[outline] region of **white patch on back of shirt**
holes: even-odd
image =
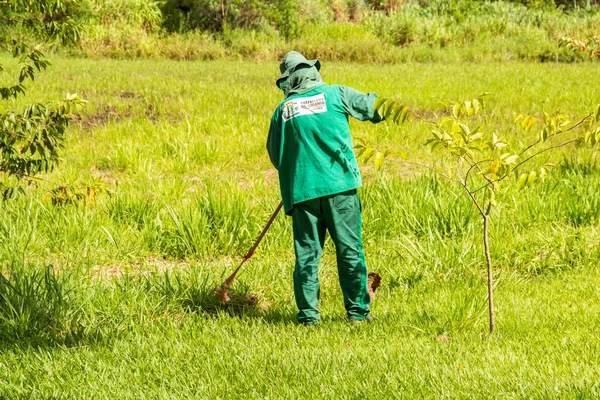
[[[285,103],[282,108],[282,117],[285,122],[293,118],[304,115],[309,115],[328,112],[324,96],[324,94],[320,94],[315,96],[293,99]]]

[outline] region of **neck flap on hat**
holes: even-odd
[[[319,72],[315,66],[299,66],[294,72],[290,74],[288,78],[280,82],[279,86],[286,98],[295,94],[299,94],[307,92],[317,87],[325,84],[321,77]]]

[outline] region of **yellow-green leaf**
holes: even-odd
[[[477,132],[470,137],[470,141],[472,142],[482,139],[484,134],[481,132]]]
[[[460,104],[455,104],[452,109],[453,116],[458,119],[460,115],[461,108]]]
[[[549,114],[548,113],[544,111],[543,114],[543,116],[544,124],[547,125],[550,118]]]
[[[497,172],[499,167],[499,163],[496,161],[494,161],[484,170],[482,174],[485,175],[495,175]]]
[[[443,132],[442,135],[442,140],[448,144],[453,142],[453,140],[452,136],[451,136],[445,132]]]
[[[471,101],[465,101],[464,103],[464,107],[466,112],[468,116],[472,116],[474,112],[473,107]]]
[[[384,160],[384,157],[382,153],[378,151],[377,151],[374,157],[374,163],[376,170],[380,170],[382,168]]]
[[[356,156],[357,158],[361,157],[364,152],[365,152],[366,148],[363,146],[355,146]]]
[[[403,106],[402,110],[399,116],[398,121],[399,124],[402,124],[408,120],[409,113],[408,112],[408,108],[404,106]]]
[[[518,155],[508,155],[508,153],[505,153],[501,158],[504,162],[504,163],[508,165],[515,164],[518,157]]]
[[[528,132],[535,123],[537,120],[538,119],[529,115],[527,116],[525,116],[521,122],[521,125],[523,129],[527,132]]]
[[[461,131],[461,129],[459,123],[456,121],[454,121],[452,125],[451,132],[454,137],[456,137]]]
[[[481,109],[481,104],[479,100],[477,99],[473,99],[472,104],[473,102],[473,110],[475,114],[478,114]]]
[[[517,188],[520,189],[524,188],[526,186],[528,175],[528,174],[523,173],[525,174],[521,174],[517,182]]]
[[[599,103],[596,107],[594,114],[594,118],[596,122],[600,122],[600,105]]]
[[[531,171],[528,176],[527,179],[527,185],[532,185],[537,179],[537,174],[535,171]]]

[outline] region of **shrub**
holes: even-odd
[[[163,27],[172,32],[183,32],[193,30],[201,30],[213,32],[220,32],[228,25],[233,27],[245,29],[258,29],[265,19],[265,13],[272,3],[255,0],[246,1],[242,0],[227,0],[223,1],[207,0],[167,0],[160,6],[164,17]]]

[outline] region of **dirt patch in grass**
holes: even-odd
[[[267,183],[269,186],[274,185],[272,186],[277,186],[278,182],[278,171],[274,168],[270,168],[270,169],[263,171],[263,175],[265,183]]]
[[[119,97],[125,99],[141,99],[144,97],[139,94],[133,92],[125,91],[119,91],[121,92],[116,92],[112,94],[116,97]]]
[[[170,272],[189,268],[191,262],[187,261],[162,259],[164,258],[150,256],[138,261],[136,261],[129,263],[122,263],[111,265],[96,265],[89,270],[93,277],[100,278],[117,279],[127,273],[135,272],[143,274]]]
[[[75,114],[72,119],[73,124],[79,125],[83,130],[88,131],[96,128],[105,126],[111,123],[117,123],[136,116],[132,110],[132,106],[128,104],[124,109],[120,109],[112,104],[105,104],[100,106],[96,112],[90,114],[82,113]],[[162,119],[156,110],[156,106],[152,103],[148,103],[142,115],[136,114],[146,118],[155,125],[157,123]],[[169,122],[174,123],[178,122],[182,119],[179,117],[169,118]]]
[[[438,336],[437,335],[436,340],[437,340],[443,343],[449,344],[452,340],[450,337],[445,334],[442,334]]]
[[[102,181],[112,185],[117,183],[117,177],[114,176],[111,172],[111,171],[98,168],[94,166],[90,169],[90,173],[96,178],[98,178],[102,180]]]
[[[128,105],[125,110],[118,110],[116,106],[112,105],[102,105],[95,113],[89,114],[75,114],[72,120],[74,124],[78,125],[87,131],[106,125],[110,122],[118,122],[132,116],[131,109]]]
[[[90,273],[94,279],[115,279],[121,277],[126,271],[126,267],[120,263],[116,265],[110,265],[94,266],[90,268]]]
[[[426,120],[431,121],[436,121],[444,117],[447,117],[451,115],[451,111],[445,108],[433,109],[421,109],[418,108],[410,110],[420,117]],[[411,118],[415,119],[417,118],[411,115]]]
[[[232,290],[228,291],[229,300],[225,303],[220,302],[218,296],[215,294],[216,303],[210,303],[201,308],[209,312],[221,309],[227,310],[233,312],[238,312],[250,310],[252,309],[258,311],[267,311],[271,306],[266,302],[262,293],[258,292],[239,292]]]

